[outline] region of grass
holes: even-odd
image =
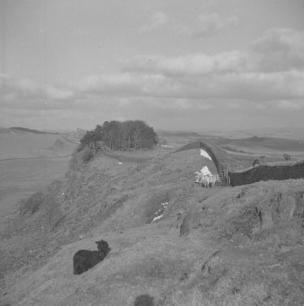
[[[11,235],[0,241],[0,248],[6,250],[1,264],[7,267],[5,276],[7,294],[4,301],[16,305],[105,305],[109,306],[132,305],[138,296],[147,294],[153,297],[156,305],[273,305],[300,304],[304,297],[301,288],[304,275],[302,221],[304,203],[301,196],[304,192],[302,179],[279,182],[264,182],[232,188],[228,187],[218,187],[207,190],[194,184],[194,171],[199,170],[204,164],[197,149],[176,153],[160,149],[149,153],[149,159],[141,159],[147,157],[147,153],[138,153],[133,159],[128,156],[120,165],[116,156],[101,155],[82,166],[80,161],[76,159],[74,166],[60,184],[48,189],[44,195],[48,200],[36,213],[10,219]],[[105,260],[89,271],[80,276],[73,275],[72,258],[77,249],[95,249],[94,240],[107,240],[112,250]],[[150,225],[153,215],[164,201],[168,202],[163,219]],[[247,164],[253,157],[232,155],[231,162]],[[180,224],[187,218],[187,233],[180,238]],[[36,194],[28,204],[29,212],[36,205]],[[256,206],[262,213],[262,225],[256,210]],[[50,221],[55,227],[45,226]],[[15,267],[17,261],[22,263]]]

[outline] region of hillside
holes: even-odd
[[[74,133],[64,133],[39,131],[25,128],[15,127],[6,129],[2,128],[0,131],[0,160],[10,159],[51,157],[61,155],[70,155],[79,141]],[[61,142],[61,148],[59,148],[59,142]]]
[[[45,133],[38,133],[22,129],[21,132],[19,129],[14,132],[9,129],[0,129],[0,232],[3,227],[2,219],[14,211],[19,201],[24,198],[29,197],[32,193],[44,188],[54,180],[63,176],[67,169],[69,159],[77,144],[73,143],[66,135],[61,135]]]
[[[263,153],[272,152],[291,152],[298,153],[304,151],[304,140],[289,139],[274,137],[261,137],[253,136],[253,137],[237,139],[229,139],[223,138],[218,141],[222,146],[228,150],[235,151],[256,152]]]
[[[262,182],[240,187],[216,187],[212,189],[204,189],[194,184],[194,174],[204,163],[196,150],[175,152],[158,148],[151,152],[138,152],[138,158],[129,158],[127,153],[99,155],[87,164],[81,163],[81,152],[74,156],[64,180],[55,182],[46,190],[22,202],[19,213],[8,218],[6,230],[1,233],[1,267],[5,282],[3,302],[15,305],[133,305],[137,295],[148,294],[153,297],[156,305],[300,305],[304,299],[303,287],[304,275],[303,247],[304,181],[298,180]],[[73,254],[80,249],[95,249],[94,241],[105,238],[112,250],[104,261],[82,275],[73,275],[72,260]],[[207,161],[209,168],[214,172],[214,166]],[[152,222],[156,216],[160,217],[157,221]]]

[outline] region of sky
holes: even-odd
[[[59,129],[92,128],[106,120],[118,120],[141,119],[158,129],[203,131],[208,130],[229,130],[304,127],[304,0],[92,0],[0,0],[0,126],[22,126],[41,129]]]

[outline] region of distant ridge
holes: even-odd
[[[157,130],[158,134],[162,136],[171,136],[188,137],[200,137],[201,135],[199,133],[190,131],[173,131],[161,130]]]
[[[304,141],[302,140],[291,139],[276,137],[263,137],[253,136],[253,137],[237,139],[222,139],[220,145],[230,145],[242,147],[255,148],[260,148],[262,147],[282,151],[304,151]]]
[[[20,127],[11,127],[7,130],[14,132],[22,132],[38,134],[51,134],[56,135],[60,134],[58,132],[50,131],[42,131],[28,128]]]

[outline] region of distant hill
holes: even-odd
[[[259,149],[263,148],[268,149],[280,151],[304,151],[304,140],[296,140],[283,138],[271,137],[261,137],[253,136],[253,137],[237,139],[227,139],[221,138],[220,142],[221,145],[235,147],[233,148],[239,147],[253,149]]]
[[[50,132],[33,130],[29,129],[16,127],[10,128],[2,128],[0,131],[0,160],[6,159],[17,158],[31,158],[44,156],[48,156],[55,152],[47,149],[53,145],[57,138],[61,135],[54,132]]]
[[[199,137],[200,135],[199,133],[190,131],[174,131],[158,130],[157,133],[161,136],[166,137],[164,136],[169,136],[186,137]]]
[[[43,134],[49,134],[56,135],[60,134],[58,132],[50,131],[44,131],[33,129],[21,127],[11,127],[6,130],[17,133],[26,133]]]

